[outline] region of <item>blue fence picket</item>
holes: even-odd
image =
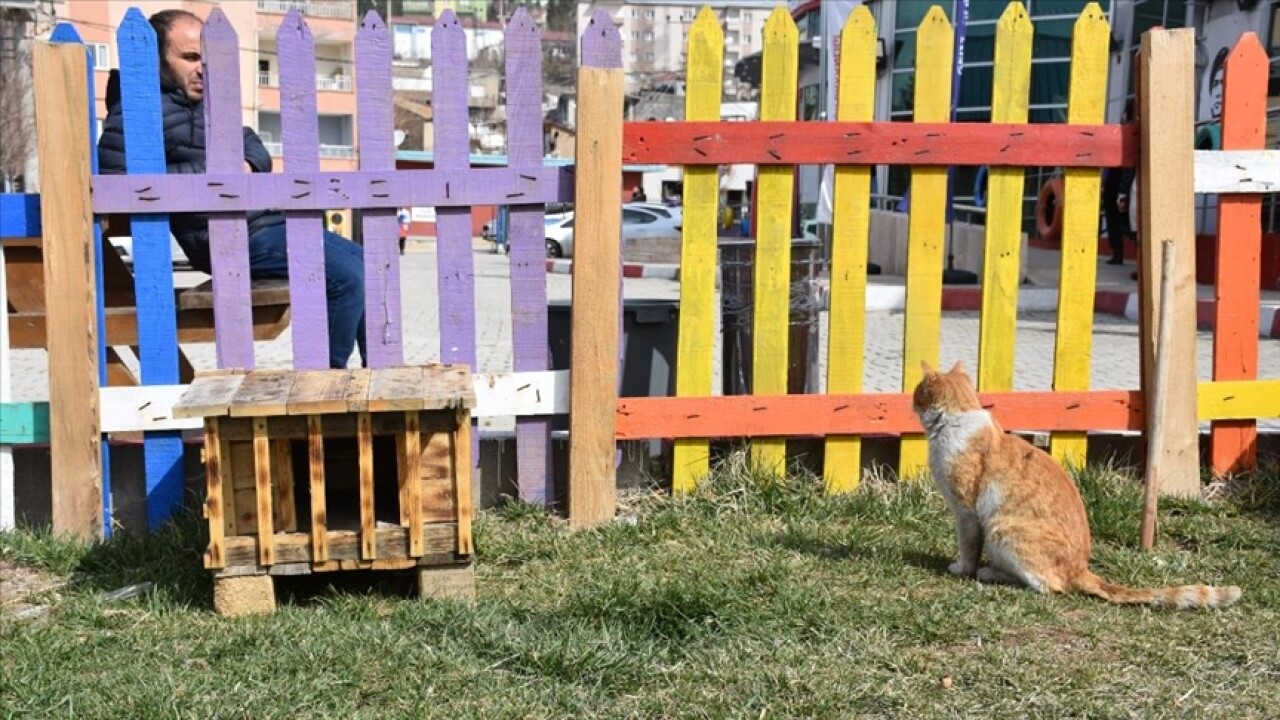
[[[144,386],[179,383],[176,317],[168,214],[132,215],[131,226],[141,381]],[[159,88],[159,66],[155,33],[138,8],[130,8],[117,32],[127,171],[131,174],[164,174],[166,166]],[[169,519],[182,499],[182,439],[179,431],[159,431],[144,434],[144,454],[148,526],[154,529]]]

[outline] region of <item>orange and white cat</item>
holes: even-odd
[[[914,391],[913,407],[927,433],[931,474],[955,517],[959,559],[949,567],[950,572],[984,581],[1024,585],[1040,593],[1083,592],[1114,603],[1131,603],[1180,608],[1226,607],[1242,595],[1238,587],[1194,585],[1155,589],[1134,589],[1107,583],[1089,570],[1091,536],[1083,501],[1071,478],[1049,455],[1017,436],[1006,434],[981,403],[960,362],[947,373],[938,373],[922,362],[924,377]],[[988,566],[978,564],[985,549]]]

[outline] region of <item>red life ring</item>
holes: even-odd
[[[1056,177],[1046,181],[1040,190],[1036,203],[1035,212],[1037,234],[1040,239],[1056,245],[1061,241],[1063,221],[1063,184],[1061,179]]]

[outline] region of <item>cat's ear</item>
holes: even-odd
[[[922,372],[925,377],[935,376],[936,372],[926,361],[922,360],[921,365]]]
[[[957,361],[953,366],[949,372],[950,373],[954,373],[967,374],[965,367],[961,361]]]

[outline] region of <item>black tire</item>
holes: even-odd
[[[563,257],[563,252],[559,243],[549,238],[545,240],[546,255],[549,259],[557,259]]]

